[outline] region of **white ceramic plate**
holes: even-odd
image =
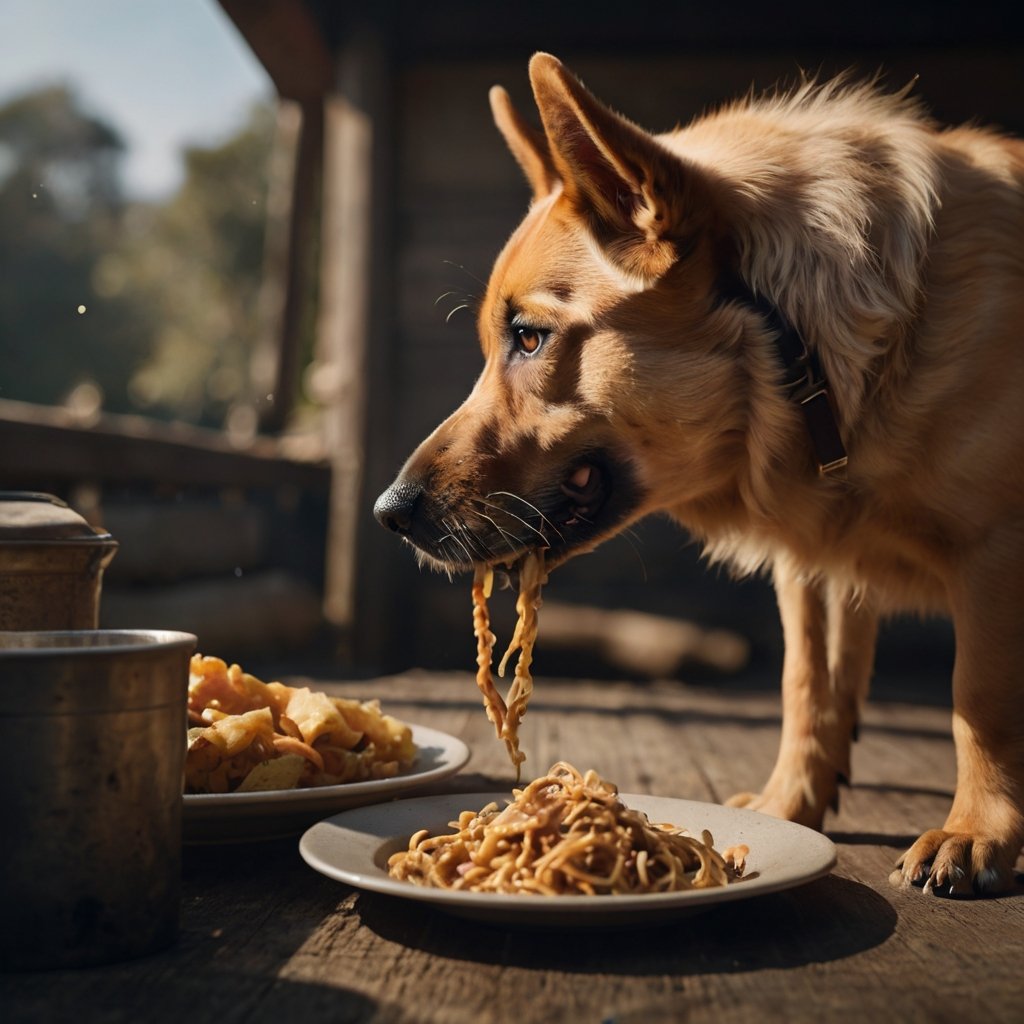
[[[829,873],[836,863],[836,850],[830,839],[805,827],[751,811],[686,800],[639,795],[622,794],[623,803],[646,813],[652,821],[670,822],[699,835],[701,829],[711,830],[717,850],[744,843],[750,849],[744,879],[719,888],[630,896],[571,896],[557,897],[476,893],[427,888],[390,878],[385,871],[388,856],[407,845],[408,837],[421,828],[445,834],[461,810],[478,810],[494,799],[499,805],[510,796],[506,793],[479,793],[405,799],[390,804],[347,811],[313,825],[300,840],[300,853],[310,866],[328,876],[358,888],[426,903],[456,915],[510,924],[567,927],[643,922],[706,909],[713,905],[745,899],[798,886]]]
[[[188,843],[217,842],[275,838],[298,833],[320,818],[337,811],[391,800],[401,794],[456,774],[469,761],[470,751],[460,739],[432,728],[412,724],[413,740],[418,749],[417,757],[409,770],[393,778],[294,790],[217,794],[186,794],[183,799],[184,840]]]

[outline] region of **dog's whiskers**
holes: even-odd
[[[642,572],[642,578],[644,583],[648,583],[648,574],[645,562],[640,549],[640,538],[633,529],[625,528],[616,535],[616,539],[620,537],[631,549],[635,555],[640,565]]]
[[[461,310],[471,308],[476,301],[475,297],[467,293],[450,290],[441,294],[434,302],[435,307],[445,299],[450,298],[456,298],[460,303],[450,310],[445,317],[445,323],[449,322],[454,314]]]
[[[448,542],[452,542],[465,552],[466,560],[471,563],[475,561],[472,552],[465,542],[458,535],[459,529],[459,525],[446,519],[441,519],[442,525],[448,529],[449,533],[440,538],[437,542],[439,550],[443,550],[443,546]]]
[[[463,522],[459,528],[460,532],[466,539],[468,544],[477,554],[476,561],[482,561],[487,562],[493,557],[494,553],[490,545],[485,540],[475,533]]]
[[[539,529],[520,516],[501,506],[491,503],[487,503],[487,507],[499,510],[504,514],[515,520],[538,537],[547,546],[549,542],[542,529]]]
[[[467,563],[491,562],[498,554],[489,544],[466,524],[452,515],[441,520],[442,524],[449,532],[437,541],[438,547],[443,551],[446,544],[457,545],[465,554]],[[492,519],[481,513],[477,513],[490,522],[505,541],[513,555],[518,553],[509,540],[510,535],[505,532]]]
[[[504,540],[510,551],[514,556],[519,554],[513,543],[514,537],[502,528],[493,518],[478,510],[477,513],[481,518],[491,524],[503,540]]]
[[[465,266],[450,260],[445,259],[443,262],[448,265],[460,270],[469,276],[473,280],[486,290],[487,284],[477,276],[468,270]]]
[[[489,492],[484,501],[493,497],[506,497],[520,502],[537,515],[543,525],[547,526],[557,537],[560,541],[564,541],[564,537],[554,524],[539,508],[520,496],[512,492],[502,491]],[[521,522],[543,539],[547,544],[547,539],[542,531],[508,509],[501,505],[489,503],[488,507],[497,508]]]

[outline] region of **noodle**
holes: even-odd
[[[483,696],[487,717],[495,724],[497,736],[501,737],[507,709],[504,701],[496,688],[490,671],[493,655],[493,647],[496,639],[490,628],[487,600],[490,595],[493,582],[493,570],[487,566],[476,566],[472,591],[474,636],[477,640],[477,665],[476,682]]]
[[[503,677],[509,657],[518,650],[513,682],[510,686],[507,705],[496,688],[491,671],[495,638],[490,628],[487,604],[493,580],[493,570],[486,566],[477,566],[472,591],[474,635],[477,641],[477,684],[483,695],[487,716],[495,725],[498,737],[504,741],[518,781],[525,756],[519,749],[518,730],[533,690],[530,668],[538,627],[537,612],[541,604],[541,590],[546,580],[543,550],[527,552],[519,563],[520,589],[516,604],[518,618],[512,639],[499,665],[499,676]]]
[[[387,869],[392,877],[423,886],[477,892],[556,895],[605,895],[669,892],[725,885],[741,876],[746,847],[738,847],[724,856],[713,848],[713,839],[706,830],[698,840],[674,825],[651,824],[643,813],[627,808],[619,799],[616,787],[590,770],[584,775],[567,763],[558,762],[542,777],[513,792],[513,800],[502,810],[493,802],[478,812],[463,811],[451,826],[456,832],[432,837],[424,829],[412,835],[407,849],[390,856]]]

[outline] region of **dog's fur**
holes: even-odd
[[[497,259],[478,320],[486,367],[466,402],[419,447],[377,505],[377,517],[450,572],[482,562],[511,564],[530,547],[544,546],[551,566],[652,512],[667,512],[704,541],[710,554],[745,571],[772,571],[787,645],[783,669],[784,718],[778,763],[761,793],[739,795],[733,802],[817,827],[849,768],[850,741],[870,675],[878,616],[901,608],[951,613],[958,641],[953,686],[958,785],[946,824],[923,835],[902,858],[899,878],[960,893],[1007,888],[1024,838],[1024,283],[1024,144],[975,127],[938,131],[905,94],[887,95],[870,85],[806,83],[791,93],[738,103],[668,134],[652,136],[600,104],[556,59],[538,53],[529,69],[544,131],[529,127],[499,87],[490,94],[496,122],[534,189],[530,210]],[[769,302],[817,354],[850,460],[842,474],[818,473],[799,406],[787,397],[773,323],[749,294]]]

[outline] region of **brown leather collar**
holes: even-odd
[[[799,405],[803,415],[820,475],[825,476],[842,469],[847,465],[848,459],[838,426],[827,382],[816,353],[808,347],[799,333],[767,299],[758,295],[741,280],[733,279],[721,289],[722,299],[740,301],[756,310],[774,335],[776,348],[786,372],[783,383],[790,400]]]

